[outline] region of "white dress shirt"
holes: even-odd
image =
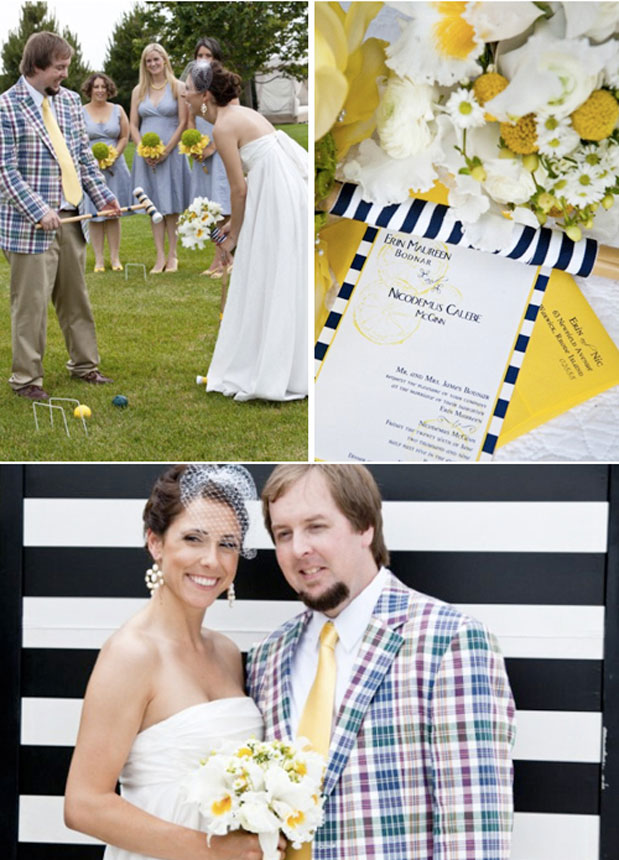
[[[293,736],[296,736],[301,715],[316,674],[318,663],[319,635],[325,623],[331,621],[336,628],[339,638],[335,651],[337,675],[334,705],[334,719],[345,696],[364,635],[379,597],[387,582],[388,572],[385,568],[381,568],[375,577],[357,597],[335,618],[331,618],[320,612],[314,611],[311,619],[300,639],[292,659],[291,668],[291,727]]]
[[[57,115],[55,110],[54,97],[42,93],[32,86],[24,76],[24,82],[36,106],[40,112],[43,120],[42,107],[44,98],[47,97],[51,108],[52,114],[58,123]],[[77,208],[66,200],[63,193],[61,191],[61,200],[60,209],[72,210]]]

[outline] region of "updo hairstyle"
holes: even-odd
[[[210,62],[206,61],[195,61],[190,65],[189,70],[195,89],[200,93],[211,91],[217,106],[226,106],[233,98],[239,98],[241,90],[241,80],[240,76],[228,70],[215,60]]]

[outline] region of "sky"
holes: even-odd
[[[102,3],[92,0],[48,0],[47,4],[49,13],[55,16],[61,30],[66,26],[77,36],[81,45],[84,60],[95,70],[102,69],[109,39],[116,25],[120,20],[123,13],[129,11],[135,4],[134,0],[106,0]],[[0,43],[4,43],[10,31],[17,29],[21,14],[22,2],[12,2],[4,5],[0,27]]]

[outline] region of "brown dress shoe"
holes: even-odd
[[[25,386],[18,389],[14,389],[15,394],[33,401],[43,400],[48,400],[49,396],[40,386],[32,384]]]
[[[81,376],[74,377],[80,380],[94,384],[103,384],[112,383],[114,380],[105,376],[98,370],[93,370],[86,374]]]

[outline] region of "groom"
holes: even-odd
[[[481,624],[441,601],[407,588],[386,569],[389,559],[382,532],[381,496],[371,473],[363,465],[287,465],[275,467],[262,493],[264,517],[284,576],[308,608],[251,650],[248,660],[248,690],[264,714],[267,739],[304,735],[328,756],[324,781],[325,819],[311,848],[286,855],[319,860],[509,860],[513,814],[511,749],[514,737],[514,705],[498,644]]]
[[[10,291],[12,338],[12,372],[9,383],[16,394],[29,400],[48,400],[49,396],[43,388],[43,358],[46,342],[48,302],[53,302],[70,357],[67,366],[71,376],[93,385],[113,382],[98,370],[99,358],[94,321],[84,276],[87,230],[83,223],[61,223],[61,219],[76,217],[83,206],[83,192],[87,192],[99,209],[105,209],[113,215],[120,215],[118,204],[95,163],[85,132],[81,101],[78,94],[60,86],[68,74],[73,48],[61,36],[43,31],[31,35],[25,46],[20,66],[22,75],[16,84],[0,96],[0,243],[11,268]]]

